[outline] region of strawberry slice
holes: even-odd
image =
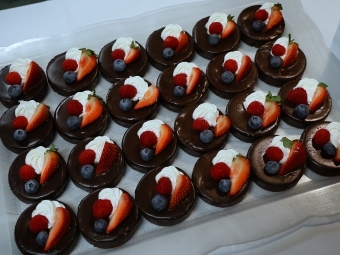
[[[126,64],[129,64],[136,61],[139,57],[140,56],[140,52],[139,45],[135,44],[133,40],[130,47],[130,49],[129,53],[125,56],[124,60]]]
[[[235,22],[233,20],[234,16],[231,16],[230,13],[227,17],[227,23],[223,31],[222,32],[221,38],[224,39],[230,36],[235,30],[237,26]]]
[[[49,109],[45,104],[41,103],[36,107],[36,108],[31,118],[26,127],[26,132],[29,132],[33,130],[41,125],[48,119],[49,115]]]
[[[296,63],[298,56],[298,48],[299,48],[297,43],[293,41],[295,40],[293,39],[291,39],[291,35],[290,34],[288,35],[289,41],[287,49],[287,53],[284,59],[283,60],[282,64],[282,68],[289,67]]]
[[[232,196],[238,193],[242,188],[249,178],[250,174],[250,163],[248,159],[240,155],[237,155],[235,159],[234,158],[231,167],[230,176],[231,186],[229,195]]]
[[[48,251],[49,250],[59,243],[59,242],[63,237],[68,230],[70,226],[71,222],[71,216],[67,209],[61,207],[57,207],[55,210],[55,214],[54,219],[55,219],[55,223],[51,229],[50,230],[47,241],[44,248],[44,252]]]
[[[85,107],[84,115],[83,115],[81,124],[81,128],[91,123],[100,117],[104,109],[103,105],[101,101],[98,97],[90,95]]]
[[[179,174],[176,181],[176,185],[171,197],[168,210],[171,211],[183,201],[185,200],[192,188],[191,182],[188,176],[187,176],[183,174]]]
[[[303,144],[299,141],[298,140],[292,141],[286,138],[283,142],[283,144],[286,148],[290,148],[290,151],[287,160],[284,162],[279,171],[279,175],[284,175],[295,170],[306,162],[306,156],[307,158],[306,150]]]
[[[219,115],[217,118],[217,122],[215,127],[214,128],[214,133],[215,137],[218,137],[224,134],[228,131],[231,126],[231,122],[230,118],[224,115]]]
[[[27,70],[27,74],[26,81],[23,86],[23,93],[27,92],[32,86],[38,82],[41,77],[42,73],[40,68],[38,64],[34,61],[31,61]]]
[[[281,100],[280,96],[272,96],[270,90],[266,97],[265,108],[262,118],[262,128],[265,128],[277,120],[280,116],[281,109],[279,105],[279,104],[281,101]]]
[[[123,193],[120,198],[118,203],[117,208],[113,214],[111,218],[107,228],[106,231],[108,233],[115,229],[130,213],[132,209],[133,205],[133,203],[129,195],[125,193]]]
[[[191,73],[188,84],[186,91],[186,95],[190,94],[199,84],[202,76],[202,71],[197,67],[193,67]]]
[[[248,74],[250,70],[252,65],[252,61],[249,56],[245,55],[242,57],[241,64],[241,65],[237,74],[235,78],[235,81],[238,82],[244,79]]]
[[[144,95],[135,106],[134,109],[138,109],[149,106],[153,104],[158,101],[157,100],[159,95],[159,90],[156,86],[152,84],[145,93]]]
[[[278,3],[273,6],[271,12],[266,29],[267,31],[275,27],[280,23],[283,18],[281,10],[282,10],[282,5]]]
[[[155,152],[155,156],[159,154],[161,152],[169,145],[173,138],[173,132],[171,128],[171,127],[166,124],[162,124],[160,128],[160,132],[158,140],[156,145]]]
[[[77,81],[79,81],[81,80],[95,68],[97,64],[97,59],[96,55],[93,50],[83,48],[79,50],[83,51],[82,52],[81,57],[79,63],[79,68],[77,74]]]
[[[328,93],[327,88],[326,90],[327,85],[323,83],[319,83],[315,91],[311,102],[309,105],[309,111],[310,113],[314,113],[317,110],[324,104],[327,99],[328,95]]]
[[[54,144],[52,144],[52,147],[48,150],[45,152],[44,157],[43,166],[40,178],[40,184],[44,184],[56,170],[58,168],[59,164],[59,156],[57,152],[58,149],[54,147]]]
[[[179,42],[177,47],[175,51],[175,53],[178,53],[182,51],[187,47],[189,43],[189,39],[187,35],[183,30],[180,34],[179,38]]]
[[[333,161],[337,164],[339,164],[340,162],[340,147],[338,147],[335,155]]]
[[[115,163],[118,157],[119,151],[117,146],[113,143],[111,143],[105,142],[102,153],[100,159],[96,168],[96,175],[99,175],[104,173],[111,169],[112,167]]]

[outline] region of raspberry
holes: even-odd
[[[32,179],[35,179],[37,175],[33,167],[29,165],[24,165],[20,168],[19,173],[20,179],[24,181],[25,182]]]
[[[323,128],[323,129],[318,130],[315,134],[313,138],[314,143],[320,146],[323,146],[330,141],[330,133],[327,129]]]
[[[164,43],[164,47],[167,48],[172,48],[174,50],[176,49],[179,43],[179,41],[176,37],[170,36],[169,36],[165,38]]]
[[[79,116],[83,111],[83,107],[81,103],[77,100],[73,100],[73,99],[71,100],[67,103],[66,108],[67,112],[71,115]]]
[[[20,73],[14,72],[9,72],[6,76],[5,81],[6,79],[6,83],[10,85],[14,85],[16,84],[21,85],[22,80],[20,75],[18,74]]]
[[[282,56],[284,55],[286,51],[285,47],[283,47],[283,46],[279,44],[275,44],[272,48],[272,54],[275,56]]]
[[[29,225],[30,230],[35,233],[38,233],[47,229],[48,227],[48,220],[45,216],[41,215],[37,214],[39,215],[36,215],[30,220]]]
[[[223,65],[225,70],[228,71],[229,71],[235,74],[235,73],[237,70],[238,66],[236,61],[232,59],[229,59],[225,61]]]
[[[259,20],[264,21],[268,18],[268,12],[265,10],[263,9],[259,9],[261,10],[256,11],[254,15],[255,20]]]
[[[186,86],[187,84],[187,75],[185,73],[182,73],[178,74],[173,77],[174,81],[174,84],[177,86]]]
[[[307,104],[307,95],[306,90],[301,87],[299,87],[292,90],[288,93],[287,98],[289,101],[295,105],[303,104]]]
[[[122,86],[121,86],[118,91],[121,98],[127,98],[132,99],[137,94],[137,90],[133,85],[127,84]]]
[[[212,22],[209,27],[209,33],[212,34],[216,34],[218,35],[222,33],[223,29],[223,27],[221,23],[219,22]]]
[[[82,165],[92,165],[94,164],[95,156],[96,156],[95,152],[91,149],[84,149],[80,154],[78,158],[78,162]]]
[[[12,122],[12,127],[15,129],[25,129],[28,124],[28,121],[26,117],[24,116],[19,116],[15,118],[14,119]]]
[[[264,112],[264,108],[263,104],[258,101],[254,101],[250,103],[247,108],[247,111],[250,115],[255,116],[261,116]]]
[[[219,162],[215,164],[210,171],[210,176],[215,180],[219,180],[217,181],[227,178],[229,178],[230,173],[230,169],[228,165],[223,162]]]
[[[96,201],[95,201],[93,205],[93,216],[97,219],[105,219],[109,217],[112,211],[113,207],[110,200],[106,199],[100,199]]]
[[[209,129],[210,127],[209,123],[203,118],[198,118],[194,120],[192,125],[193,129],[197,131],[201,131]]]
[[[159,179],[157,183],[156,188],[155,188],[157,193],[161,195],[167,196],[171,195],[172,191],[172,185],[170,179],[167,177],[163,177]]]
[[[143,147],[148,148],[153,148],[156,144],[158,139],[154,132],[150,131],[146,131],[142,133],[140,137],[140,142]]]
[[[124,50],[120,49],[115,49],[115,50],[111,52],[111,56],[112,60],[121,59],[119,60],[124,60],[125,56],[125,54]]]
[[[266,157],[271,161],[279,162],[283,157],[284,156],[282,150],[279,148],[275,146],[271,146],[269,147],[268,147],[265,153]]]
[[[68,71],[76,71],[77,67],[78,69],[78,65],[76,61],[77,60],[71,59],[65,59],[62,63],[62,68],[65,72]]]

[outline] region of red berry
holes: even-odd
[[[37,215],[36,215],[30,220],[29,225],[30,230],[35,233],[38,233],[47,229],[48,227],[48,219],[44,216],[39,214]]]
[[[271,161],[275,161],[278,162],[282,159],[284,155],[283,156],[283,151],[279,148],[275,146],[271,146],[269,147],[268,147],[265,153],[266,157]]]
[[[16,84],[21,85],[22,80],[20,74],[17,72],[10,72],[7,74],[5,79],[7,84],[12,85]]]
[[[24,181],[25,182],[32,179],[35,179],[37,175],[33,167],[29,165],[23,165],[20,169],[19,171],[20,179]]]
[[[263,9],[259,9],[261,10],[256,11],[254,15],[255,20],[259,20],[264,21],[268,18],[268,12],[265,10]]]
[[[96,154],[95,153],[92,149],[84,149],[80,154],[78,158],[78,162],[83,166],[84,165],[90,165],[94,164]]]
[[[133,85],[127,84],[122,86],[121,86],[118,91],[121,98],[127,98],[132,99],[137,94],[137,90]]]
[[[212,34],[216,34],[218,35],[222,33],[223,29],[223,27],[221,23],[219,22],[212,22],[209,27],[209,33]]]
[[[306,91],[301,86],[290,91],[289,92],[287,96],[287,99],[292,103],[295,105],[303,104],[307,104],[307,95]]]
[[[275,44],[272,48],[272,54],[275,56],[282,56],[284,55],[286,51],[285,47],[283,47],[283,46],[279,44]]]
[[[210,127],[209,123],[203,118],[198,118],[194,120],[192,124],[193,129],[197,131],[201,131],[209,129]]]
[[[324,129],[319,129],[315,134],[313,140],[317,145],[322,146],[323,146],[330,141],[330,133],[327,129],[323,128]]]
[[[174,50],[178,47],[179,41],[176,37],[170,36],[169,36],[165,38],[164,43],[164,47],[167,48],[172,48]]]
[[[236,61],[232,59],[229,59],[225,61],[223,65],[225,70],[234,73],[237,71],[238,66]]]
[[[71,59],[65,59],[62,63],[62,68],[65,72],[68,71],[76,71],[78,67],[78,65],[76,61],[77,60]]]
[[[74,115],[79,116],[83,111],[83,107],[81,103],[77,100],[73,100],[73,99],[69,101],[68,102],[66,106],[66,108],[67,112],[71,115]]]
[[[217,181],[227,178],[229,178],[230,173],[230,169],[228,165],[223,162],[219,162],[215,164],[210,171],[210,176],[215,180],[219,180]]]
[[[157,137],[154,132],[150,131],[146,131],[142,133],[140,137],[140,142],[143,147],[148,148],[154,148],[157,143]]]
[[[12,127],[15,129],[25,129],[28,124],[28,121],[26,117],[24,116],[19,116],[15,118],[14,119],[12,122]]]
[[[163,177],[159,179],[157,183],[156,188],[155,188],[157,193],[161,195],[167,196],[171,195],[172,191],[172,185],[170,179],[167,177]]]
[[[115,50],[111,52],[111,56],[112,60],[114,60],[119,59],[124,60],[125,56],[125,54],[124,50],[120,49],[115,49]]]
[[[174,81],[174,84],[177,86],[186,86],[187,84],[187,75],[185,73],[182,73],[178,74],[173,77]]]
[[[113,207],[111,201],[107,199],[98,199],[100,200],[96,200],[93,205],[93,216],[97,219],[105,219],[109,217],[112,211]]]
[[[254,101],[250,103],[247,108],[247,112],[251,115],[260,116],[264,113],[264,105],[258,101]]]

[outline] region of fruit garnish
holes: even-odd
[[[279,44],[275,44],[272,48],[271,50],[273,55],[276,56],[282,56],[284,55],[286,51],[285,47]]]
[[[248,105],[248,106],[246,110],[248,114],[249,113],[251,115],[257,116],[261,116],[264,112],[264,107],[262,103],[258,101],[254,101],[252,102]]]
[[[83,114],[81,125],[81,128],[85,126],[90,124],[99,118],[104,110],[104,107],[101,101],[98,97],[93,95],[89,95],[89,98],[87,102],[85,107],[85,111]]]
[[[65,59],[62,63],[62,68],[65,72],[67,71],[71,71],[75,72],[78,67],[77,61],[73,59]]]
[[[193,129],[197,131],[201,131],[209,129],[210,127],[209,123],[203,118],[198,118],[194,120],[192,124]]]
[[[97,59],[96,55],[93,50],[83,48],[79,50],[81,50],[82,51],[81,56],[79,63],[79,68],[77,74],[77,81],[79,81],[88,74],[96,67],[97,63]]]
[[[158,101],[157,100],[159,95],[159,90],[156,86],[152,84],[152,85],[148,87],[148,89],[145,93],[144,95],[134,107],[135,110],[138,109],[149,106],[153,104]]]
[[[42,73],[42,72],[39,66],[36,62],[32,61],[31,61],[28,68],[26,76],[26,80],[23,86],[23,93],[27,92],[30,88],[40,80]]]
[[[280,96],[272,96],[271,92],[269,91],[266,97],[265,108],[264,113],[262,117],[262,128],[265,128],[274,122],[278,119],[280,115],[281,109],[279,105],[281,103],[281,99]]]
[[[282,68],[289,67],[293,65],[297,61],[298,57],[298,48],[299,48],[297,43],[293,41],[295,40],[293,39],[291,39],[291,34],[288,35],[288,40],[287,53],[284,59],[283,60],[282,64]]]
[[[44,184],[56,170],[58,168],[59,164],[59,156],[57,152],[58,148],[57,150],[54,146],[54,144],[52,144],[51,148],[50,148],[45,152],[44,157],[43,165],[41,174],[40,179],[40,184]]]
[[[333,159],[334,162],[338,164],[340,163],[340,147],[338,147],[336,151],[336,153]]]
[[[208,130],[204,130],[200,132],[200,136],[199,137],[201,142],[206,143],[206,144],[210,143],[214,140],[214,136],[215,137],[213,132],[209,129]]]
[[[28,124],[28,121],[26,117],[24,116],[18,116],[14,118],[12,122],[12,127],[15,129],[25,129]]]
[[[292,103],[295,105],[303,104],[307,104],[307,93],[305,89],[301,87],[298,87],[288,92],[287,99]]]
[[[32,232],[37,233],[38,233],[47,229],[48,227],[48,219],[44,216],[39,214],[32,217],[29,223],[29,228]]]
[[[140,136],[140,142],[143,147],[148,148],[154,148],[157,143],[157,138],[156,134],[152,131],[144,131]]]
[[[186,86],[187,84],[187,75],[184,73],[180,73],[178,74],[173,77],[174,83],[175,85],[180,86]]]
[[[274,146],[269,146],[271,147],[268,147],[265,153],[265,155],[270,161],[274,161],[278,162],[282,159],[284,155],[282,150],[278,147]]]
[[[174,50],[178,47],[179,41],[176,37],[171,36],[167,36],[164,41],[164,47],[166,48],[170,48]]]
[[[224,115],[219,115],[217,118],[216,122],[217,122],[215,127],[214,128],[214,136],[217,137],[218,137],[224,134],[229,130],[231,126],[231,122],[230,118]]]
[[[238,193],[242,188],[247,181],[250,175],[250,163],[248,159],[240,155],[237,155],[233,160],[231,167],[230,176],[231,186],[230,190],[229,195],[232,196]]]
[[[283,18],[281,10],[282,10],[282,5],[279,3],[276,4],[275,3],[271,10],[271,12],[266,29],[267,31],[277,26],[281,22]]]
[[[112,60],[121,59],[119,60],[124,60],[125,56],[125,54],[124,50],[120,49],[116,49],[111,52],[111,56]]]
[[[164,196],[168,196],[171,195],[172,191],[172,184],[169,178],[167,177],[163,177],[159,179],[156,185],[155,189],[157,193]]]
[[[238,68],[237,62],[233,59],[229,59],[225,61],[223,65],[223,66],[226,71],[229,71],[233,73],[234,75]]]
[[[208,30],[209,30],[209,34],[216,34],[218,35],[222,33],[223,29],[223,25],[219,22],[212,22],[209,27]]]
[[[82,151],[78,157],[78,161],[82,166],[85,165],[90,165],[94,164],[95,159],[96,155],[95,151],[91,149],[86,149]]]
[[[170,211],[172,210],[182,202],[185,200],[192,188],[190,178],[183,174],[179,174],[176,180],[176,185],[171,197],[168,209]]]
[[[5,79],[6,83],[10,85],[14,85],[16,84],[20,85],[22,81],[22,79],[19,73],[17,72],[11,71],[13,72],[9,72],[6,76]]]
[[[171,127],[166,124],[161,124],[159,132],[159,138],[156,145],[155,152],[155,156],[162,152],[171,142],[173,138],[173,132],[171,128]]]
[[[119,94],[121,98],[127,98],[131,99],[134,98],[137,93],[137,89],[132,85],[128,84],[124,84],[126,85],[121,86],[118,91]]]
[[[113,207],[111,201],[108,199],[99,199],[95,201],[93,205],[93,210],[92,210],[94,218],[99,219],[104,219],[109,217],[112,211]]]
[[[330,141],[330,131],[329,133],[328,129],[322,128],[323,129],[319,129],[315,134],[313,138],[314,143],[320,146],[323,146]]]
[[[327,99],[328,95],[328,93],[327,88],[326,90],[327,85],[323,83],[319,83],[315,91],[312,99],[310,104],[309,105],[309,111],[310,113],[314,113],[316,111],[324,104]]]
[[[167,196],[159,195],[161,194],[156,194],[156,195],[152,197],[151,202],[152,207],[157,211],[159,212],[164,210],[168,207],[169,201],[168,197]]]
[[[230,36],[235,30],[237,26],[235,22],[233,20],[234,16],[231,16],[230,13],[227,17],[227,23],[223,31],[222,32],[221,38],[224,39]]]
[[[279,171],[279,175],[284,175],[295,170],[306,162],[306,150],[303,144],[299,141],[298,140],[292,141],[287,138],[284,137],[282,140],[283,144],[286,148],[290,148],[290,151],[287,159],[282,165]]]
[[[183,30],[180,34],[179,41],[178,45],[175,51],[175,53],[178,53],[182,51],[187,47],[189,43],[189,39],[187,35]]]
[[[31,118],[26,127],[25,131],[28,132],[29,132],[40,126],[48,119],[49,115],[49,109],[45,104],[41,103],[36,107],[36,108]]]
[[[152,160],[154,157],[154,150],[149,148],[143,148],[140,152],[140,156],[142,160],[147,161],[145,162]]]
[[[124,60],[126,64],[129,64],[135,62],[138,58],[139,60],[140,52],[139,45],[135,44],[133,40],[130,47],[130,49],[129,53],[125,56]]]
[[[81,103],[77,100],[71,99],[66,105],[66,110],[70,115],[74,115],[77,116],[81,115],[83,111],[83,107]]]
[[[186,95],[187,95],[193,92],[194,89],[199,85],[202,75],[202,71],[197,67],[193,67],[191,73],[188,83],[188,85],[186,91]]]
[[[210,173],[211,178],[212,178],[219,181],[226,178],[229,178],[230,174],[230,170],[231,171],[229,166],[223,162],[218,162],[211,168]]]
[[[105,142],[100,159],[96,168],[96,175],[99,175],[104,173],[108,171],[116,162],[118,157],[119,151],[119,150],[116,144],[107,142]]]
[[[33,167],[29,165],[24,165],[20,168],[19,173],[20,179],[26,182],[27,181],[33,179],[35,179],[37,175]]]
[[[241,65],[235,78],[236,83],[237,82],[243,80],[248,74],[250,70],[252,65],[252,61],[249,56],[245,55],[242,57],[241,64]]]
[[[255,20],[258,20],[265,21],[268,17],[269,16],[267,11],[264,9],[259,9],[259,10],[255,12],[254,17]]]

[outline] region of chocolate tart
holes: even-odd
[[[301,78],[306,68],[307,61],[305,55],[299,47],[299,51],[298,58],[296,63],[289,67],[285,68],[275,68],[270,65],[270,60],[271,56],[270,52],[274,42],[268,42],[259,48],[256,53],[255,58],[255,62],[258,69],[259,78],[268,84],[281,87],[286,83],[292,80]]]
[[[175,53],[173,57],[167,60],[163,55],[164,46],[164,42],[161,36],[162,30],[163,32],[164,26],[151,34],[148,38],[146,44],[146,51],[148,55],[150,64],[154,66],[157,69],[161,71],[170,66],[175,65],[181,62],[185,61],[189,62],[192,60],[194,53],[194,43],[193,39],[189,33],[185,31],[185,32],[189,39],[189,43],[186,49],[178,53]]]
[[[88,180],[83,178],[80,171],[82,166],[78,161],[79,154],[85,149],[85,146],[95,138],[86,138],[78,143],[72,150],[69,155],[67,165],[67,170],[70,177],[73,183],[78,187],[86,191],[90,192],[97,189],[107,187],[113,187],[119,182],[125,171],[125,167],[124,160],[122,153],[118,145],[115,143],[118,148],[119,148],[119,152],[117,160],[112,168],[105,173],[100,175],[95,175],[92,179]]]
[[[248,121],[251,116],[244,108],[243,103],[246,97],[254,91],[244,91],[234,96],[229,102],[226,109],[226,113],[230,117],[232,124],[231,129],[231,133],[236,137],[241,140],[245,142],[249,142],[251,143],[262,137],[275,133],[278,128],[280,120],[280,117],[274,122],[267,127],[263,129],[255,130],[248,125]]]
[[[156,184],[155,176],[164,168],[162,167],[157,167],[149,172],[143,176],[137,185],[135,192],[135,198],[138,205],[144,217],[150,222],[157,225],[164,226],[171,226],[179,223],[183,221],[188,218],[195,204],[196,200],[196,191],[194,186],[191,181],[192,188],[190,192],[186,198],[176,207],[170,211],[167,208],[163,211],[159,212],[154,209],[151,203],[153,196],[157,194],[155,190]],[[190,178],[182,169],[177,168],[177,169]]]
[[[258,78],[258,72],[256,67],[253,62],[249,73],[243,80],[238,82],[234,81],[228,85],[222,81],[222,75],[225,71],[224,66],[223,68],[224,58],[225,54],[220,54],[211,60],[207,66],[206,72],[209,82],[210,88],[214,93],[220,97],[229,99],[235,95],[243,91],[248,90],[252,90],[254,87]]]
[[[192,174],[192,180],[198,192],[198,194],[202,199],[202,200],[211,205],[219,207],[227,207],[232,206],[242,201],[247,193],[250,183],[250,179],[248,179],[239,192],[233,196],[229,196],[229,193],[224,193],[219,190],[218,185],[219,181],[212,179],[210,175],[210,171],[213,166],[212,160],[217,154],[220,150],[214,150],[203,155],[197,160],[194,166]]]
[[[198,21],[195,25],[192,32],[192,36],[194,40],[194,47],[196,52],[203,57],[207,59],[211,59],[220,54],[221,53],[226,53],[230,51],[236,50],[239,46],[240,40],[240,32],[237,25],[235,31],[227,38],[223,39],[222,38],[218,44],[213,46],[209,44],[209,35],[205,26],[209,19],[209,16]]]
[[[141,120],[147,120],[155,118],[157,114],[159,107],[159,103],[158,101],[152,105],[135,110],[133,108],[139,101],[133,101],[132,108],[128,111],[122,111],[119,105],[120,100],[123,99],[119,95],[119,88],[123,86],[126,79],[122,79],[115,84],[111,86],[106,97],[106,101],[111,118],[118,124],[125,127],[129,127],[134,124]],[[150,87],[151,83],[149,81],[145,80]]]
[[[219,137],[215,137],[212,142],[208,144],[204,143],[200,140],[200,131],[195,131],[192,127],[193,120],[192,115],[194,111],[198,105],[197,105],[192,105],[185,108],[179,113],[175,120],[174,126],[174,130],[176,134],[180,147],[187,153],[193,156],[198,157],[210,151],[218,149],[223,148],[227,142],[229,131]],[[211,130],[215,129],[212,126],[210,129]],[[219,111],[220,115],[223,113]]]
[[[322,107],[315,112],[308,115],[305,119],[301,119],[296,116],[293,112],[296,106],[290,102],[287,98],[289,92],[297,85],[300,80],[298,78],[297,80],[289,81],[279,90],[278,94],[282,100],[281,104],[282,114],[282,120],[288,124],[295,127],[300,128],[305,128],[312,124],[326,119],[330,112],[332,108],[332,101],[331,97],[329,93],[326,101]]]
[[[78,239],[79,233],[77,225],[76,216],[70,207],[66,204],[59,201],[58,202],[62,203],[69,212],[71,217],[70,227],[66,233],[61,239],[56,246],[44,253],[44,247],[37,244],[36,239],[37,234],[33,233],[29,228],[29,222],[32,217],[32,213],[35,209],[38,203],[32,205],[22,212],[17,221],[15,227],[14,231],[15,241],[18,248],[22,254],[37,254],[35,255],[44,254],[70,254],[74,248]]]
[[[268,31],[263,30],[259,31],[254,31],[252,28],[252,24],[254,20],[254,14],[262,5],[255,5],[245,8],[239,15],[237,21],[241,34],[241,40],[250,46],[259,47],[267,42],[275,40],[282,36],[285,28],[285,23],[283,18],[279,25],[272,29]]]
[[[127,65],[125,70],[121,72],[118,72],[113,69],[113,61],[111,57],[112,47],[116,40],[114,40],[103,47],[100,52],[98,57],[98,61],[99,69],[101,74],[104,79],[111,83],[116,83],[118,80],[132,76],[136,76],[137,75],[143,77],[148,67],[148,58],[147,54],[145,50],[140,43],[137,42],[140,47],[140,56],[138,60]]]
[[[33,86],[25,93],[22,94],[19,98],[13,99],[9,96],[7,91],[10,86],[4,81],[6,77],[9,72],[10,65],[6,66],[0,70],[0,101],[5,107],[9,108],[14,106],[15,105],[19,104],[19,100],[30,101],[28,100],[42,101],[44,98],[47,92],[47,81],[45,73],[40,67],[42,76],[41,77],[37,83]]]
[[[133,207],[129,216],[120,223],[114,230],[109,233],[99,233],[95,232],[94,227],[95,218],[93,217],[92,212],[93,205],[96,200],[98,200],[98,195],[101,189],[92,192],[82,199],[78,207],[77,220],[79,228],[85,240],[96,247],[103,248],[107,249],[119,246],[125,243],[132,238],[138,227],[140,222],[140,212],[138,207],[136,203],[129,193],[123,190],[121,190],[129,195],[133,202]]]
[[[83,139],[87,137],[93,137],[101,135],[105,132],[109,119],[108,111],[106,104],[102,101],[104,108],[103,112],[97,120],[90,124],[82,128],[75,130],[70,130],[67,125],[67,119],[69,115],[66,109],[67,102],[73,99],[73,95],[62,100],[60,104],[57,107],[54,114],[55,126],[60,136],[67,141],[71,143],[78,143]]]
[[[58,55],[51,59],[47,66],[46,71],[48,82],[52,89],[57,93],[63,96],[70,96],[75,94],[75,93],[87,90],[93,90],[98,83],[99,82],[99,78],[98,65],[88,74],[80,81],[76,81],[72,83],[66,83],[63,78],[64,71],[62,68],[62,63],[65,59],[66,52],[65,52]]]
[[[313,140],[316,132],[321,129],[326,127],[330,122],[328,121],[321,121],[308,126],[302,133],[300,138],[303,142],[305,147],[309,149],[306,150],[307,154],[307,167],[311,170],[320,175],[325,176],[335,176],[340,175],[340,165],[335,163],[329,156],[326,156],[322,149],[322,146],[316,145]]]
[[[24,151],[35,147],[40,146],[48,147],[53,140],[55,133],[53,117],[52,117],[51,112],[46,122],[40,126],[33,130],[27,133],[27,138],[23,141],[19,142],[14,139],[14,133],[15,129],[12,126],[12,122],[15,117],[15,110],[18,106],[14,106],[9,109],[4,113],[0,119],[0,134],[3,145],[9,150],[15,153],[20,153]]]
[[[301,178],[305,170],[306,164],[294,171],[282,176],[278,174],[272,175],[267,174],[264,170],[265,165],[268,160],[264,155],[266,150],[269,146],[274,136],[275,135],[269,135],[258,140],[251,145],[248,151],[247,156],[251,163],[251,178],[257,185],[266,190],[271,191],[277,192],[287,190],[295,186]]]
[[[173,65],[164,70],[159,76],[156,83],[159,88],[160,92],[160,100],[162,104],[168,109],[172,111],[178,112],[187,106],[195,104],[202,103],[207,98],[209,85],[207,78],[203,71],[201,71],[202,75],[199,85],[190,94],[182,96],[183,97],[178,97],[174,95],[174,91],[175,85],[173,81],[173,71],[177,67]]]

